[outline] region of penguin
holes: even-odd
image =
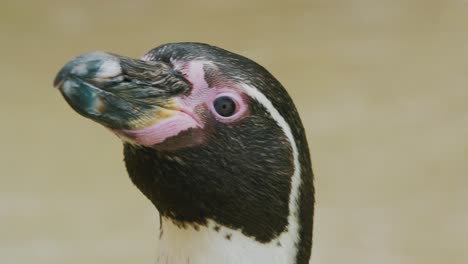
[[[99,51],[83,54],[68,62],[57,74],[54,83],[66,101],[77,113],[100,124],[119,137],[123,143],[124,160],[128,174],[133,183],[156,207],[160,216],[160,227],[157,263],[185,263],[196,264],[233,263],[309,264],[312,244],[314,204],[313,172],[305,131],[293,101],[279,81],[263,67],[248,58],[208,44],[187,42],[165,44],[151,50],[139,59]]]

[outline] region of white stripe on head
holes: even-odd
[[[250,85],[241,82],[240,86],[250,97],[262,104],[272,117],[282,129],[289,141],[293,152],[294,172],[291,179],[291,192],[289,198],[289,205],[288,226],[287,231],[281,234],[278,239],[284,247],[287,247],[291,250],[288,252],[295,252],[297,255],[297,251],[295,248],[299,238],[298,209],[298,203],[297,203],[299,192],[299,186],[301,182],[300,173],[301,175],[301,168],[299,162],[298,150],[290,127],[284,118],[273,105],[269,99],[261,92],[256,88]],[[289,236],[289,239],[285,238]]]

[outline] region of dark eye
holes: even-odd
[[[213,104],[215,110],[220,116],[227,117],[232,116],[236,111],[236,104],[233,99],[227,96],[221,96],[217,98],[216,98]]]

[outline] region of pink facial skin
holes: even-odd
[[[144,146],[152,146],[161,143],[168,138],[175,136],[181,132],[193,128],[202,128],[202,126],[189,115],[183,112],[178,111],[175,115],[156,123],[152,125],[141,129],[131,130],[121,130],[126,136],[130,138],[137,143]]]
[[[191,129],[203,129],[205,125],[203,116],[208,113],[214,116],[218,122],[227,123],[231,123],[239,120],[246,116],[248,111],[248,107],[243,97],[244,95],[235,87],[209,87],[205,77],[204,66],[206,62],[201,61],[181,62],[173,61],[174,68],[183,74],[187,80],[191,82],[192,88],[190,95],[177,98],[177,108],[179,109],[174,115],[145,128],[132,130],[122,130],[121,132],[137,144],[150,147],[162,143],[167,139],[177,136],[182,132]],[[226,117],[217,114],[213,106],[213,101],[220,96],[230,96],[236,103],[236,112],[232,116]]]

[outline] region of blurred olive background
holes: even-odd
[[[297,105],[308,133],[316,176],[317,204],[312,263],[452,263],[468,263],[468,139],[468,1],[455,0],[421,1],[392,0],[318,1],[148,1],[8,1],[2,0],[0,6],[0,72],[1,76],[0,111],[1,122],[0,181],[0,264],[25,263],[154,263],[156,257],[158,218],[156,210],[131,183],[125,172],[121,145],[118,139],[100,126],[76,115],[52,86],[53,78],[64,63],[78,54],[94,50],[103,50],[138,58],[151,48],[167,42],[193,41],[210,43],[249,57],[268,68],[287,88]]]

